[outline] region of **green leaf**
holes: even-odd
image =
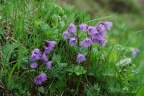
[[[18,43],[14,43],[6,45],[2,48],[2,64],[3,66],[8,64],[10,59],[10,57],[15,48],[19,47],[18,46]]]
[[[120,91],[120,85],[118,81],[116,81],[118,80],[113,77],[111,77],[106,80],[106,81],[109,88],[107,89],[109,89],[113,92],[116,92]]]
[[[47,32],[49,28],[48,24],[42,24],[41,26],[40,24],[41,30],[45,32],[46,30]]]
[[[129,52],[130,50],[130,48],[129,47],[125,47],[125,46],[119,44],[115,44],[114,46],[114,50],[123,51],[125,51]]]
[[[59,64],[61,60],[61,56],[59,55],[54,54],[52,58],[52,61],[58,63]]]
[[[85,96],[97,96],[98,95],[100,91],[100,86],[99,88],[98,84],[93,85],[95,86],[90,87],[90,89],[86,89],[86,93],[87,95]]]
[[[86,70],[82,67],[84,66],[78,66],[80,65],[76,66],[75,65],[74,72],[77,76],[78,75],[85,74],[86,72]]]
[[[130,64],[132,62],[131,58],[128,58],[121,60],[115,65],[117,66],[121,66]]]
[[[116,52],[113,52],[110,54],[109,61],[115,63],[117,60],[117,56]]]
[[[5,32],[3,28],[1,26],[0,29],[0,35],[4,35],[4,31]]]
[[[19,44],[17,45],[19,45],[18,52],[17,62],[12,68],[8,76],[8,82],[10,82],[12,75],[16,68],[17,66],[19,68],[22,62],[22,61],[24,54],[25,52],[26,54],[26,50]]]
[[[47,6],[51,8],[55,10],[53,11],[63,14],[64,12],[64,10],[62,9],[63,8],[58,5],[53,3],[49,3],[51,4],[47,4],[49,5]]]
[[[59,63],[59,65],[58,63],[59,67],[66,67],[67,65],[67,63]]]
[[[137,69],[138,74],[139,73],[143,72],[144,68],[144,64],[143,63],[139,65]]]
[[[39,86],[38,91],[44,94],[45,90],[44,87],[40,87]]]
[[[144,96],[144,86],[143,84],[136,94],[136,96]]]
[[[140,78],[139,81],[140,82],[144,84],[144,70],[143,72],[144,68],[144,64],[140,64],[136,70],[138,75],[138,78]]]

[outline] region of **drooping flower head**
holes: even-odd
[[[32,62],[40,59],[41,55],[41,53],[39,49],[37,48],[35,49],[31,52],[30,61],[32,61]]]
[[[43,53],[41,59],[41,60],[46,61],[48,61],[48,59],[45,53]]]
[[[98,43],[100,41],[98,40],[103,40],[105,38],[98,33],[95,33],[92,37],[92,42],[94,43]]]
[[[32,68],[37,68],[38,67],[38,63],[37,62],[33,62],[30,66]]]
[[[70,33],[66,30],[63,34],[63,38],[66,39],[70,38]]]
[[[86,31],[88,27],[87,24],[81,24],[77,27],[83,32],[85,32]]]
[[[55,41],[51,41],[45,40],[47,47],[54,47],[56,43]]]
[[[86,59],[84,55],[80,53],[78,53],[77,58],[77,62],[80,63],[84,62]]]
[[[76,32],[76,27],[71,21],[70,23],[67,30],[70,32]]]
[[[88,34],[92,36],[93,35],[96,33],[97,33],[96,27],[92,26],[88,26],[88,30],[87,28],[88,32]]]
[[[54,47],[56,43],[55,41],[50,41],[46,40],[45,43],[46,41],[46,46],[44,46],[44,53],[46,54],[53,50]]]
[[[51,67],[51,65],[52,61],[49,61],[45,63],[45,65],[49,70]]]
[[[106,45],[107,41],[108,40],[103,39],[98,41],[100,42],[99,43],[102,47]]]
[[[53,47],[48,47],[44,46],[44,53],[46,54],[53,50]]]
[[[72,46],[76,45],[77,41],[74,37],[70,39],[69,44]]]
[[[106,28],[109,30],[110,30],[112,26],[112,22],[107,22],[109,21],[105,22],[100,23],[103,24],[105,27]]]
[[[37,76],[34,78],[34,82],[39,85],[41,84],[47,80],[47,77],[45,73],[41,73],[41,74]]]
[[[103,24],[100,23],[97,27],[96,27],[99,34],[104,37],[104,36],[106,33],[107,32]]]
[[[82,41],[80,42],[80,46],[83,47],[90,47],[93,43],[91,39],[87,37]]]
[[[138,55],[140,51],[139,49],[135,48],[134,48],[132,52],[132,56],[134,57]]]

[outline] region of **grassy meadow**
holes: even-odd
[[[140,1],[136,0],[118,1],[120,0],[0,0],[0,96],[144,96],[144,60],[143,58],[144,54],[143,47],[144,37],[144,14],[142,10],[143,6],[140,6]],[[110,30],[107,30],[107,34],[103,37],[108,41],[104,47],[99,43],[94,43],[89,47],[80,47],[80,41],[84,40],[85,37],[94,38],[88,33],[79,31],[79,25],[84,23],[89,26],[98,26],[102,23],[107,21],[112,22],[112,26]],[[66,39],[63,37],[65,32],[70,29],[71,21],[76,29],[76,34],[71,32],[70,36],[76,36],[73,38],[77,39],[77,44],[74,46],[70,44],[71,38]],[[86,58],[81,62],[79,61],[78,56],[79,52]],[[39,54],[41,56],[33,58],[33,56]],[[47,40],[51,42],[47,47]],[[140,51],[136,53],[135,48]]]

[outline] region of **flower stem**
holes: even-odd
[[[88,47],[88,54],[87,59],[86,66],[87,74],[89,69],[90,63],[90,55],[91,47]]]
[[[82,75],[80,75],[80,76],[77,86],[76,90],[74,94],[74,96],[76,96],[76,95],[78,92],[79,87],[82,77]]]
[[[87,74],[89,69],[90,63],[90,55],[92,47],[92,44],[89,48],[88,46],[88,53],[87,57],[86,66]],[[88,33],[87,31],[87,37],[91,38],[91,37]]]
[[[66,46],[66,50],[67,52],[65,53],[69,53],[69,38],[67,42],[68,44]],[[70,54],[66,54],[66,61],[68,64],[69,60],[69,56],[68,55]]]
[[[79,35],[77,30],[77,40],[78,52],[80,51],[79,48]]]

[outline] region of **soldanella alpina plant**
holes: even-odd
[[[55,41],[51,41],[45,40],[45,44],[46,43],[44,47],[42,52],[41,53],[40,49],[36,48],[31,52],[30,61],[31,62],[30,67],[36,69],[37,69],[41,66],[43,65],[47,67],[48,69],[52,69],[51,68],[52,61],[49,60],[47,56],[47,54],[51,52],[53,50],[56,43]],[[37,75],[34,79],[34,81],[33,79],[34,83],[39,85],[46,81],[47,79],[47,75],[46,74],[42,72],[43,73],[38,72],[41,70],[37,70]]]
[[[80,92],[88,91],[95,90],[100,90],[104,91],[105,90],[110,93],[112,89],[105,89],[104,84],[109,87],[109,85],[105,83],[109,82],[119,82],[116,84],[121,84],[121,82],[123,82],[119,80],[124,78],[120,74],[124,74],[124,70],[120,69],[122,68],[119,63],[119,60],[117,60],[117,53],[113,51],[114,49],[110,52],[111,48],[108,48],[109,53],[104,50],[106,46],[108,40],[105,38],[108,30],[110,30],[112,26],[112,22],[101,22],[96,26],[90,26],[87,24],[83,23],[76,26],[75,24],[71,22],[68,26],[66,30],[61,34],[65,41],[60,47],[59,44],[60,40],[57,45],[57,50],[53,52],[56,56],[57,57],[51,56],[49,59],[50,52],[53,51],[56,44],[56,42],[54,41],[45,40],[45,47],[44,45],[41,51],[41,48],[35,48],[35,49],[31,51],[31,55],[29,59],[31,63],[30,64],[30,68],[35,71],[34,72],[32,79],[33,82],[36,87],[35,88],[35,89],[38,93],[41,92],[36,89],[41,87],[48,91],[45,92],[49,94],[49,90],[52,91],[54,90],[54,95],[58,89],[59,94],[60,92],[61,94],[66,87],[67,89],[65,92],[66,95],[73,94],[81,94]],[[120,72],[116,72],[113,67],[111,68],[108,66],[111,64],[117,64],[117,69],[121,71]],[[140,52],[136,49],[134,49],[132,55],[134,56],[138,54]],[[116,91],[123,88],[119,87],[118,87]],[[106,77],[107,81],[103,81]],[[94,53],[95,48],[97,53]],[[46,66],[47,70],[43,69]],[[110,78],[115,78],[114,80]],[[117,79],[118,77],[119,81]],[[73,53],[71,54],[68,53]],[[52,65],[53,62],[53,67]],[[83,88],[81,89],[78,88]]]
[[[72,23],[73,22],[69,23],[68,28],[64,32],[62,36],[65,40],[67,39],[69,43],[70,46],[76,46],[78,48],[77,53],[77,57],[76,62],[80,64],[81,63],[86,62],[84,61],[88,61],[87,64],[87,69],[88,69],[90,61],[90,56],[87,56],[91,54],[90,53],[90,52],[92,48],[93,44],[100,44],[101,47],[104,47],[106,44],[107,40],[105,39],[105,35],[107,32],[107,30],[110,30],[112,26],[112,22],[108,22],[108,21],[106,22],[102,22],[100,23],[96,26],[90,26],[86,24],[84,24],[84,23],[77,26],[76,26]],[[88,53],[89,53],[86,57],[85,55],[84,55],[80,52],[80,48],[88,48]],[[79,32],[82,32],[83,33],[85,37],[80,37]],[[81,41],[80,42],[80,38],[85,38]]]
[[[107,41],[105,38],[105,34],[106,34],[108,29],[109,31],[112,25],[112,22],[102,22],[100,23],[96,26],[89,26],[86,24],[81,24],[77,26],[75,26],[72,22],[70,23],[69,23],[68,27],[62,35],[63,38],[68,41],[68,44],[72,47],[76,47],[77,51],[76,59],[75,60],[78,64],[79,65],[85,64],[85,69],[86,69],[88,73],[88,71],[90,64],[90,53],[92,49],[93,44],[100,44],[101,47],[104,47]],[[48,69],[51,69],[52,64],[52,60],[49,60],[48,56],[47,56],[54,48],[56,44],[56,42],[54,41],[45,40],[45,46],[43,46],[43,50],[38,49],[40,48],[35,48],[35,49],[31,51],[31,55],[29,59],[31,63],[29,68],[36,69],[36,75],[33,79],[33,82],[38,86],[43,84],[46,82],[48,75],[47,77],[47,73],[43,72],[44,71],[39,69],[41,68],[39,67],[44,66]],[[80,49],[85,49],[83,48],[87,48],[88,54],[86,55],[83,54]],[[80,37],[80,31],[81,33],[81,34],[86,37]],[[80,68],[82,67],[78,67],[76,68]],[[67,63],[66,61],[65,63]],[[78,86],[77,87],[78,89]]]

